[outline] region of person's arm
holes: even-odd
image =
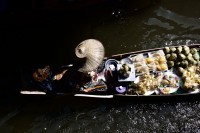
[[[63,72],[55,75],[53,79],[54,80],[58,80],[62,79],[63,76],[67,70],[64,70]]]
[[[92,87],[84,89],[82,90],[85,92],[90,92],[96,89],[102,88],[106,88],[106,86],[104,85],[100,85],[98,86]]]

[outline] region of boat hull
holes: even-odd
[[[111,94],[101,93],[103,94],[93,93],[80,93],[82,92],[76,93],[59,93],[52,95],[55,96],[56,94],[56,98],[58,96],[65,98],[82,99],[105,99],[105,101],[119,101],[117,102],[123,101],[135,103],[146,102],[165,102],[184,101],[192,101],[199,100],[200,96],[200,91],[193,93],[189,93],[171,94],[157,94],[155,93],[151,95],[139,95],[134,94],[134,95],[123,93],[124,94],[119,94],[115,93]],[[114,55],[113,55],[110,57],[106,57],[105,60],[113,59],[120,60],[127,57],[127,56],[140,54],[141,53],[146,53],[164,49],[163,48],[162,46],[162,48],[158,48],[145,50],[132,52]],[[21,93],[22,95],[27,95],[44,96],[48,96],[44,93],[40,93],[42,92],[36,93],[35,94],[32,92],[22,93],[25,90],[22,90]],[[195,44],[191,45],[186,45],[189,46],[191,48],[197,48],[199,51],[200,47],[200,44]],[[175,46],[173,47],[177,47],[179,46]]]

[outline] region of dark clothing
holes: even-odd
[[[91,79],[89,75],[87,74],[82,73],[77,70],[73,68],[70,69],[64,74],[62,79],[57,82],[57,83],[60,87],[58,88],[63,88],[65,92],[66,91],[69,92],[69,91],[74,92],[79,91],[80,86],[82,86],[89,81],[91,80],[89,79]]]
[[[78,71],[79,66],[78,68],[74,66],[69,68],[63,67],[58,68],[52,67],[50,67],[50,72],[49,77],[44,80],[41,82],[36,81],[33,77],[33,73],[37,70],[37,68],[33,71],[29,69],[29,71],[26,71],[24,78],[25,83],[24,87],[27,88],[34,88],[40,91],[46,92],[48,94],[53,94],[61,92],[62,93],[75,92],[77,88],[90,80],[90,78],[88,74],[84,74]],[[67,70],[63,76],[62,79],[58,80],[55,80],[53,79],[55,75],[60,73],[64,71],[62,70],[66,70],[67,68]],[[40,67],[38,68],[42,68],[44,67]]]
[[[75,67],[68,69],[64,75],[63,75],[62,79],[58,80],[53,80],[55,74],[52,73],[54,72],[51,72],[48,78],[42,82],[35,82],[39,87],[41,89],[47,93],[50,94],[54,94],[58,92],[66,93],[71,92],[77,92],[75,91],[79,90],[80,86],[82,86],[91,79],[89,75],[87,74],[82,73],[78,71]],[[56,74],[58,74],[57,72]]]
[[[49,75],[46,79],[41,82],[37,81],[33,78],[33,73],[37,71],[38,68],[42,68],[43,67],[39,67],[37,68],[27,69],[23,71],[23,88],[27,89],[25,88],[28,88],[31,92],[31,90],[35,91],[36,90],[46,92],[48,94],[50,94],[51,92],[51,94],[56,92],[56,90],[54,86],[53,80],[54,76],[54,72],[53,74],[51,67],[50,70]]]
[[[49,74],[49,77],[43,81],[41,82],[39,82],[35,81],[42,90],[48,94],[50,93],[51,94],[56,92],[56,90],[54,86],[53,85],[53,80],[54,76],[51,71]]]

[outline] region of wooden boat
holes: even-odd
[[[92,98],[115,99],[121,101],[125,100],[141,102],[140,101],[164,101],[196,99],[200,98],[200,63],[199,59],[200,49],[200,44],[193,44],[191,45],[171,46],[132,52],[114,55],[110,57],[106,57],[102,63],[99,67],[97,71],[97,79],[101,79],[105,82],[106,86],[97,88],[100,85],[93,86],[93,90],[89,92],[81,91],[74,93],[57,92],[56,95],[62,95],[86,98]],[[46,93],[41,91],[31,91],[23,88],[21,91],[21,94],[35,95],[46,95]]]

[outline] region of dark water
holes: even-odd
[[[144,0],[135,2],[131,1],[126,2],[120,1],[99,6],[94,9],[81,11],[81,14],[75,12],[73,17],[65,12],[58,12],[49,11],[48,13],[39,11],[34,14],[30,15],[30,12],[19,12],[15,14],[10,14],[11,17],[6,17],[1,26],[1,31],[3,48],[12,56],[7,59],[13,61],[4,66],[5,69],[11,65],[21,68],[20,70],[25,71],[27,67],[31,68],[38,65],[47,64],[56,65],[67,64],[71,62],[75,46],[85,39],[91,38],[95,38],[99,40],[104,44],[106,52],[106,56],[121,53],[157,47],[169,45],[176,45],[200,43],[200,12],[199,8],[200,4],[199,0],[160,0],[155,1],[147,0]],[[188,132],[196,133],[200,132],[200,101],[165,103],[146,103],[142,104],[128,103],[119,103],[107,102],[103,100],[98,101],[94,100],[88,101],[69,100],[64,98],[19,98],[10,96],[2,98],[0,107],[0,132],[5,133],[33,133],[44,132],[53,133],[57,132],[66,133],[84,133],[102,132],[109,133],[122,133],[126,132],[131,133],[168,132],[166,133],[177,132],[189,133]],[[6,62],[7,58],[1,58]],[[3,57],[6,55],[0,53]]]

